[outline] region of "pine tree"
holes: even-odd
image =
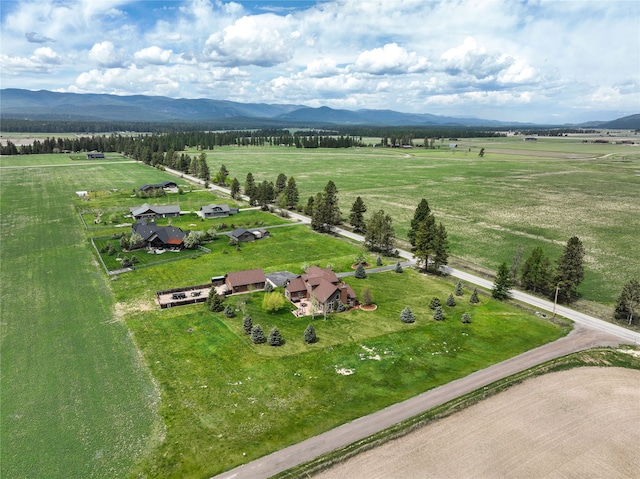
[[[398,273],[402,273],[403,271],[403,269],[399,261],[397,261],[395,268],[395,272]]]
[[[225,317],[230,318],[236,317],[235,316],[235,312],[232,306],[228,305],[227,305],[224,310]]]
[[[235,199],[239,196],[240,192],[240,184],[237,178],[234,177],[232,181],[230,189],[230,193],[231,197]]]
[[[471,323],[471,319],[470,314],[465,312],[462,316],[461,321],[466,324]]]
[[[584,266],[583,264],[585,251],[581,241],[575,236],[568,240],[563,252],[557,263],[557,268],[554,282],[558,287],[558,302],[569,302],[578,298],[577,288],[582,281],[584,276]]]
[[[441,321],[445,319],[444,314],[443,308],[441,306],[437,306],[434,310],[434,319],[438,321]]]
[[[367,277],[365,269],[362,263],[358,263],[358,264],[355,271],[355,278],[359,279],[363,279]]]
[[[452,307],[456,305],[456,302],[452,293],[448,297],[446,302],[447,306]]]
[[[463,294],[463,286],[461,282],[459,280],[456,285],[455,291],[455,295],[458,296],[462,296]]]
[[[367,210],[366,206],[359,195],[354,202],[351,209],[349,217],[349,221],[355,232],[359,233],[364,232],[366,227],[364,218],[364,214]]]
[[[477,289],[474,288],[469,300],[471,304],[477,304],[480,302]]]
[[[408,238],[412,247],[416,247],[416,237],[418,229],[420,225],[425,219],[431,215],[431,211],[426,199],[422,199],[417,208],[411,221],[410,225],[410,229],[408,233]]]
[[[382,251],[387,255],[393,248],[395,240],[395,232],[392,223],[391,215],[385,214],[384,210],[379,210],[372,215],[366,225],[365,236],[365,243],[370,250]]]
[[[253,326],[252,319],[250,316],[246,316],[243,320],[243,328],[244,334],[249,335],[251,334]]]
[[[287,183],[287,176],[282,173],[280,173],[276,179],[275,188],[276,195],[278,195],[282,192],[283,192],[286,187]]]
[[[446,229],[442,223],[439,224],[435,231],[434,244],[434,255],[433,260],[435,269],[438,270],[442,266],[448,264],[448,253],[449,249]]]
[[[402,322],[407,323],[414,323],[415,321],[415,317],[410,308],[408,306],[403,309],[403,310],[400,315],[400,318]]]
[[[251,334],[251,341],[255,344],[262,344],[266,342],[266,338],[263,330],[261,326],[260,325],[256,325],[252,327]]]
[[[314,326],[310,323],[305,330],[304,333],[304,340],[307,344],[311,344],[317,342],[318,340]]]
[[[416,257],[424,262],[424,270],[427,271],[431,258],[435,255],[436,237],[436,230],[435,219],[433,215],[430,215],[418,225],[415,233],[413,250]]]
[[[510,298],[510,290],[512,285],[510,272],[506,262],[502,262],[499,266],[492,290],[492,296],[494,299],[503,300]]]
[[[523,265],[521,277],[521,285],[527,290],[547,295],[551,292],[551,264],[549,258],[546,256],[541,246],[537,246],[533,250]]]
[[[284,340],[282,336],[277,327],[275,327],[271,329],[268,339],[268,344],[271,346],[279,346],[283,344],[284,344]]]
[[[298,203],[299,199],[299,194],[297,186],[294,177],[290,177],[284,192],[286,206],[291,209],[295,207]]]
[[[212,312],[220,312],[225,309],[222,298],[218,294],[215,287],[212,287],[209,292],[209,294],[205,303],[208,309]]]
[[[366,287],[363,289],[362,296],[362,300],[363,304],[368,306],[369,305],[373,304],[373,301],[371,293],[370,288]]]
[[[246,178],[245,183],[244,194],[249,197],[250,204],[254,206],[257,204],[256,196],[257,190],[254,178],[251,172],[248,172]]]
[[[430,302],[429,307],[434,310],[437,307],[441,306],[441,303],[438,297],[433,297],[431,301]]]

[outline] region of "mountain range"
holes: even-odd
[[[137,95],[131,96],[122,96],[106,94],[82,94],[53,92],[44,90],[34,91],[19,89],[0,89],[0,116],[4,119],[63,121],[157,122],[181,122],[188,123],[214,121],[218,123],[230,122],[235,126],[242,125],[286,126],[305,125],[321,126],[342,125],[391,126],[441,126],[480,127],[535,126],[531,124],[502,122],[486,119],[453,117],[428,114],[405,113],[389,110],[364,109],[355,111],[325,107],[313,108],[302,105],[286,104],[242,103],[223,100],[201,99],[175,99],[166,97]],[[608,122],[593,121],[573,126],[595,128],[611,128],[640,129],[640,113]]]

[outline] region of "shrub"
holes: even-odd
[[[437,306],[434,310],[434,319],[438,321],[441,321],[445,319],[443,310],[441,306]]]
[[[456,285],[455,291],[455,295],[458,296],[462,296],[463,294],[463,286],[461,282],[459,280]]]
[[[138,256],[132,255],[130,259],[130,260],[132,264],[136,264],[139,263],[139,259],[136,257]]]
[[[263,299],[262,306],[264,310],[269,312],[274,313],[286,305],[286,301],[283,295],[277,292],[268,292],[264,294]]]
[[[410,308],[408,306],[403,309],[403,310],[400,315],[400,318],[402,322],[407,323],[414,323],[415,321],[415,317]]]
[[[364,305],[368,306],[372,304],[373,304],[370,288],[366,287],[363,289],[362,296],[362,301]]]
[[[465,312],[462,316],[462,323],[469,324],[471,321],[470,314]]]
[[[251,334],[251,341],[255,344],[262,344],[266,342],[266,338],[263,330],[261,326],[257,325],[252,327]]]
[[[403,271],[403,269],[399,261],[396,264],[395,268],[395,272],[398,273],[402,273]]]
[[[456,302],[452,293],[448,297],[446,302],[447,306],[452,307],[456,305]]]
[[[252,324],[252,319],[250,316],[246,316],[243,320],[243,328],[244,332],[246,335],[250,335],[252,331],[253,323]]]
[[[357,267],[355,271],[355,278],[359,279],[363,279],[367,277],[366,272],[364,267],[362,263],[358,263]]]
[[[275,327],[271,329],[268,339],[268,344],[272,346],[279,346],[283,344],[284,344],[284,340],[281,334],[277,328],[278,327]]]
[[[435,308],[440,307],[441,305],[439,298],[435,297],[433,297],[429,305],[430,309],[435,310]]]
[[[304,335],[304,340],[307,344],[311,344],[317,342],[318,340],[314,326],[310,323],[305,330]]]
[[[236,316],[234,309],[229,305],[227,305],[224,310],[224,313],[227,318],[232,318]]]
[[[378,267],[382,266],[382,260],[380,256],[378,256],[376,260],[376,264]]]
[[[470,297],[470,303],[474,304],[478,304],[480,302],[478,297],[478,293],[477,289],[474,288],[474,289]]]

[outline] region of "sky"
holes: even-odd
[[[403,112],[557,124],[595,120],[608,120],[640,112],[640,0],[441,0],[243,0],[237,1],[215,0],[0,0],[0,87],[79,93],[139,94],[184,98],[204,98],[252,103],[292,104],[343,109],[389,109]]]

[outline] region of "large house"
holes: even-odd
[[[130,212],[133,218],[137,220],[173,217],[180,216],[180,206],[176,205],[161,206],[153,205],[153,206],[146,203],[138,207],[131,207]]]
[[[308,301],[317,305],[317,313],[328,313],[337,310],[340,303],[348,307],[352,307],[356,305],[357,301],[355,293],[349,285],[340,281],[336,274],[329,268],[321,268],[317,266],[312,266],[305,271],[305,273],[289,281],[285,287],[285,295],[291,302],[296,303],[303,301]]]
[[[146,184],[141,186],[138,190],[143,193],[149,196],[153,194],[160,193],[164,194],[164,189],[172,189],[177,188],[177,184],[172,181],[164,181],[166,182],[155,184]]]
[[[239,212],[238,208],[231,208],[226,204],[216,205],[218,204],[210,204],[212,205],[201,206],[199,214],[203,218],[213,218],[226,217],[233,214],[237,214]]]
[[[231,293],[235,293],[246,292],[256,290],[261,290],[265,288],[266,278],[264,271],[260,268],[256,269],[232,272],[228,273],[225,278],[225,284]]]
[[[171,226],[159,226],[152,222],[138,222],[132,225],[132,232],[141,236],[145,243],[145,246],[152,248],[173,249],[182,249],[184,245],[184,239],[189,232],[183,232],[180,228]]]

